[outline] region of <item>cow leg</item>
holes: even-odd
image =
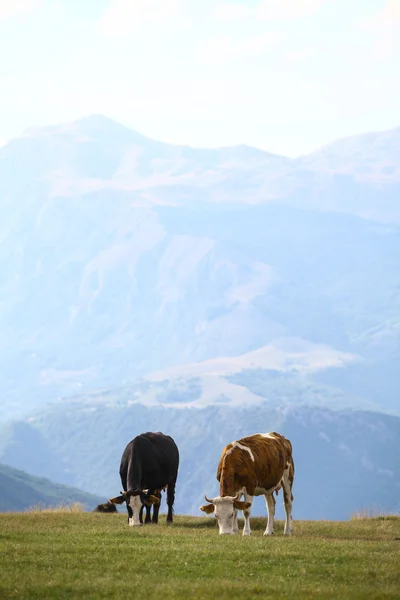
[[[274,535],[274,524],[275,510],[275,506],[276,502],[273,496],[273,492],[264,495],[266,502],[267,509],[268,515],[267,527],[263,535]]]
[[[139,513],[139,519],[141,524],[143,524],[143,513],[145,510],[146,514],[144,523],[147,524],[151,522],[151,507],[150,507],[146,505],[142,505],[142,506]]]
[[[243,512],[244,520],[244,526],[242,534],[243,536],[252,534],[251,533],[250,522],[251,509],[251,505],[249,508],[244,510]],[[249,503],[252,504],[253,498],[254,497],[248,494],[246,492],[244,496],[244,501]]]
[[[234,508],[234,515],[233,530],[234,534],[238,533],[239,532],[238,515],[238,509]],[[242,492],[240,492],[238,496],[239,501],[240,500],[242,496]]]
[[[236,509],[234,509],[234,519],[233,530],[235,534],[238,533],[239,529],[238,519],[237,514],[238,516],[238,510]]]
[[[127,502],[128,519],[128,522],[129,526],[133,526],[133,512],[131,508]]]
[[[282,482],[284,501],[284,505],[286,517],[284,529],[284,535],[291,535],[292,529],[291,525],[292,515],[292,505],[293,497],[292,493],[293,477],[293,472],[290,466],[284,471]]]
[[[145,519],[145,524],[147,524],[151,523],[151,506],[149,506],[145,505],[146,514]]]
[[[158,519],[161,501],[161,492],[155,492],[154,496],[155,495],[156,496],[160,499],[160,503],[156,504],[153,505],[153,512],[152,523],[154,524],[158,524]]]
[[[175,488],[176,482],[172,482],[171,484],[168,484],[167,491],[167,501],[168,509],[167,520],[166,518],[167,523],[172,523],[173,521],[173,506],[175,498]]]

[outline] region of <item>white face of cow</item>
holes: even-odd
[[[129,526],[139,526],[143,524],[140,521],[140,511],[142,507],[142,503],[140,495],[130,495],[127,501],[132,512],[132,516],[129,519]]]
[[[229,496],[217,497],[211,500],[206,499],[210,504],[201,507],[201,509],[208,514],[214,512],[219,526],[219,534],[233,534],[238,532],[236,513],[237,510],[245,510],[251,506],[251,504],[247,502],[242,502],[238,500],[237,496],[233,497]]]
[[[215,516],[217,520],[219,528],[219,534],[234,534],[235,514],[235,508],[234,504],[235,500],[235,497],[217,497],[213,499]]]
[[[136,490],[135,491],[121,492],[120,496],[110,499],[109,502],[113,504],[121,504],[125,502],[127,503],[128,515],[128,521],[130,526],[138,526],[142,524],[140,521],[140,513],[143,506],[145,504],[149,506],[160,503],[161,495],[157,496],[148,493],[144,491]]]

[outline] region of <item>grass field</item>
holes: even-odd
[[[356,519],[346,522],[303,521],[293,522],[294,532],[292,538],[283,538],[283,524],[278,521],[274,537],[264,537],[265,519],[252,519],[253,536],[219,536],[213,518],[176,517],[173,526],[165,526],[165,516],[161,516],[161,526],[148,525],[140,528],[128,528],[125,515],[63,512],[0,513],[0,599],[47,599],[142,598],[149,600],[208,598],[224,599],[241,598],[308,599],[313,597],[339,599],[400,598],[400,539],[400,517],[369,519]]]

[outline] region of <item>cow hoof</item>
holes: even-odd
[[[265,531],[263,535],[268,536],[274,535],[274,534],[273,530],[272,532],[269,532]]]
[[[250,536],[251,534],[251,532],[245,531],[243,531],[242,535],[245,536]]]

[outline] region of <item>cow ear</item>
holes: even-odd
[[[147,498],[151,505],[155,504],[159,504],[161,499],[154,495],[149,495],[148,498]]]
[[[122,495],[117,497],[109,499],[108,502],[109,502],[113,504],[124,504],[122,503],[126,501],[126,498]]]
[[[204,505],[200,507],[200,511],[201,510],[207,514],[212,514],[210,513],[214,512],[214,504],[207,504],[209,505]]]
[[[239,501],[235,500],[234,503],[234,507],[239,510],[245,510],[251,507],[251,503],[249,502]]]

